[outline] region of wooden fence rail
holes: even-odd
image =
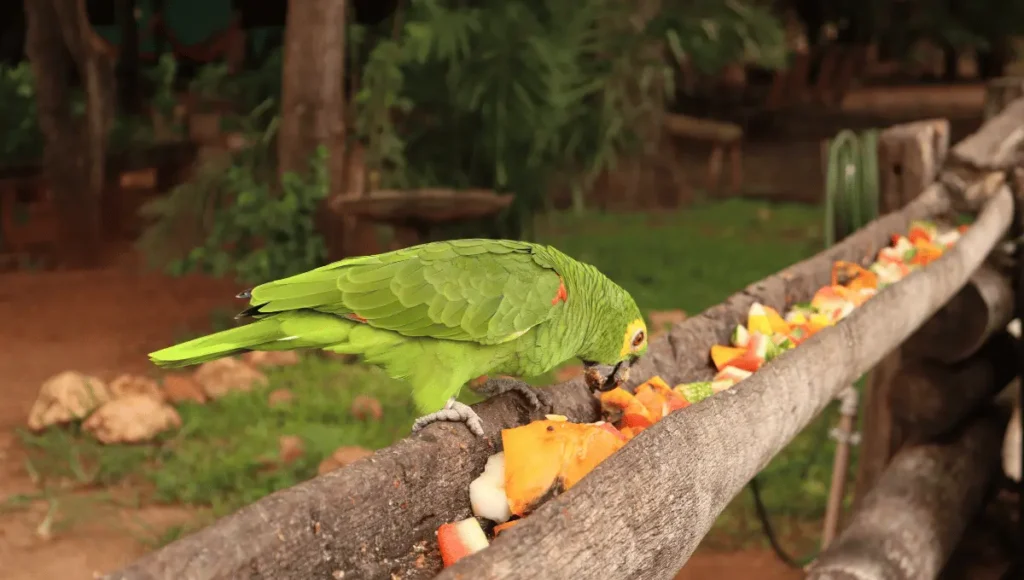
[[[730,499],[842,390],[915,333],[967,285],[1010,226],[1015,201],[1007,187],[990,190],[975,224],[941,259],[883,291],[836,326],[819,333],[729,391],[661,419],[567,492],[547,502],[519,524],[503,533],[486,549],[441,572],[439,578],[669,578],[681,568]],[[280,580],[316,578],[431,578],[441,569],[433,535],[439,525],[470,516],[468,486],[500,442],[500,430],[542,418],[527,411],[515,395],[502,395],[475,406],[487,426],[486,439],[476,439],[460,426],[437,424],[342,469],[269,496],[106,577],[111,580],[269,578]],[[752,285],[723,302],[674,327],[633,370],[637,382],[657,373],[671,383],[710,378],[708,348],[725,341],[755,300],[777,308],[809,299],[819,287],[829,284],[832,264],[839,260],[867,263],[913,220],[945,216],[965,193],[935,183],[902,210],[883,216],[830,249]],[[556,410],[576,421],[597,421],[600,409],[580,379],[549,388]],[[985,298],[963,301],[989,308]],[[998,319],[1004,305],[990,308]]]

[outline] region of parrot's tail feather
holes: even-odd
[[[351,332],[356,326],[364,326],[342,317],[307,310],[268,315],[248,324],[195,339],[151,353],[148,358],[156,365],[165,368],[175,368],[197,364],[252,350],[267,351],[312,348],[323,348],[331,345],[347,343]]]
[[[150,360],[159,367],[175,368],[207,362],[263,346],[286,337],[278,320],[267,318],[245,325],[198,338],[154,352],[149,355]]]

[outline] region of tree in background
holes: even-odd
[[[103,42],[95,36],[85,11],[85,2],[74,0],[24,0],[27,34],[26,49],[34,73],[39,124],[45,140],[43,161],[45,174],[52,189],[60,219],[60,250],[65,263],[78,267],[90,267],[99,263],[102,240],[101,199],[105,182],[105,165],[109,130],[114,118],[114,63]],[[84,116],[72,110],[71,86],[68,71],[74,68],[87,95]]]
[[[314,154],[319,146],[327,147],[330,152],[331,178],[342,176],[345,131],[343,91],[345,31],[345,0],[304,0],[289,2],[286,23],[282,77],[281,123],[278,134],[278,170],[281,175],[290,171],[305,173]]]
[[[322,265],[325,255],[323,238],[314,227],[325,194],[322,177],[328,174],[331,195],[349,193],[345,148],[362,153],[366,168],[349,172],[366,175],[369,189],[483,189],[516,194],[512,209],[495,220],[439,232],[440,237],[529,237],[534,214],[545,209],[556,184],[573,192],[577,208],[585,208],[595,179],[618,163],[660,143],[660,114],[671,99],[680,62],[706,73],[737,62],[782,66],[786,57],[782,27],[770,10],[755,0],[646,0],[637,4],[615,0],[473,0],[402,0],[392,14],[361,13],[361,1],[348,6],[356,15],[346,28],[342,0],[301,0],[288,3],[283,64],[271,71],[281,77],[280,117],[249,141],[261,146],[277,138],[276,171],[267,172],[263,156],[235,155],[232,168],[210,170],[149,207],[155,222],[145,238],[148,248],[165,248],[177,216],[211,208],[193,219],[206,239],[171,267],[176,274],[199,269],[219,276],[231,272],[248,282],[261,282]],[[298,179],[325,151],[329,159],[307,184]],[[257,98],[241,98],[253,104],[268,99],[267,85],[261,82]],[[320,233],[336,231],[338,225],[320,226]]]

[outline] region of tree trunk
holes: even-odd
[[[91,267],[99,263],[102,238],[101,201],[105,180],[104,174],[108,131],[112,121],[113,63],[103,44],[94,34],[88,21],[84,0],[25,0],[27,36],[26,48],[35,76],[39,122],[45,139],[44,168],[59,211],[61,256],[72,267]],[[71,55],[87,96],[85,120],[74,118],[70,105],[70,88],[67,75]]]
[[[278,138],[278,158],[280,175],[292,171],[304,174],[308,171],[311,158],[319,146],[324,145],[329,151],[328,171],[331,195],[345,186],[344,56],[345,36],[345,0],[304,0],[300,2],[289,2],[286,23],[282,80],[282,115]],[[340,219],[323,206],[318,215],[318,227],[324,236],[331,257],[337,257],[343,235]]]
[[[305,0],[301,2],[289,2],[286,25],[282,82],[282,116],[278,139],[278,159],[280,173],[291,171],[305,174],[309,168],[310,159],[320,145],[327,146],[331,152],[330,173],[332,185],[342,184],[345,127],[343,113],[343,97],[345,0]]]
[[[119,0],[116,8],[121,37],[119,57],[117,64],[117,79],[119,91],[119,104],[122,111],[138,114],[142,112],[142,98],[140,90],[140,58],[138,25],[135,14],[136,10],[136,0]]]

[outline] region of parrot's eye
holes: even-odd
[[[646,336],[644,330],[638,330],[635,334],[632,340],[632,345],[635,349],[639,347],[644,343]]]

